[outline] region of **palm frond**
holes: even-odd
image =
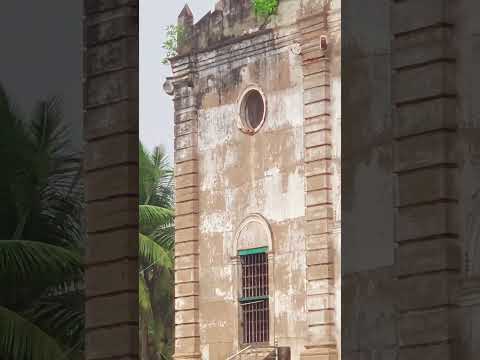
[[[83,344],[84,316],[84,302],[83,291],[75,290],[73,291],[63,292],[57,295],[53,295],[49,294],[44,296],[34,303],[23,315],[43,329],[48,329],[49,334],[60,341],[65,347],[73,348],[79,344]]]
[[[21,240],[0,240],[0,283],[8,288],[8,285],[18,286],[25,283],[36,284],[55,284],[80,277],[83,270],[83,265],[79,255],[69,250],[41,242]]]
[[[173,251],[175,242],[175,228],[173,222],[168,224],[158,226],[150,235],[153,240],[165,249],[169,251]]]
[[[18,314],[5,307],[0,306],[0,342],[0,358],[7,360],[19,359],[26,360],[43,360],[62,359],[64,354],[59,344],[50,336],[39,327]]]
[[[145,260],[151,264],[155,264],[158,266],[162,266],[170,270],[173,266],[173,262],[171,256],[168,251],[163,248],[152,239],[149,237],[139,232],[139,253]]]
[[[156,226],[160,224],[170,223],[172,221],[174,214],[173,210],[152,205],[139,205],[139,223],[140,227]]]

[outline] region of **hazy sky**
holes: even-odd
[[[0,13],[0,41],[3,45],[0,57],[0,81],[6,88],[21,110],[28,116],[36,100],[53,95],[62,97],[64,104],[64,116],[71,125],[75,143],[80,146],[82,137],[82,18],[83,0],[16,0],[14,1],[3,1]],[[165,27],[175,23],[178,15],[185,4],[185,0],[140,0],[140,138],[149,149],[159,144],[165,145],[169,158],[173,158],[173,104],[171,98],[165,94],[162,87],[166,76],[169,76],[169,67],[161,63],[164,53],[162,46],[166,34]],[[215,0],[187,0],[194,14],[196,21],[213,8]]]
[[[163,86],[166,77],[170,75],[169,66],[161,63],[164,53],[162,47],[166,33],[165,28],[169,25],[176,23],[177,17],[186,2],[177,0],[140,0],[140,140],[150,149],[159,144],[163,144],[171,160],[173,159],[173,103],[171,97],[164,93]],[[189,0],[188,3],[197,21],[206,13],[213,8],[216,0]]]

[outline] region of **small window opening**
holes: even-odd
[[[241,124],[244,131],[248,133],[253,133],[258,131],[262,125],[264,121],[266,112],[266,108],[264,96],[259,90],[255,89],[251,89],[246,91],[241,99],[240,106],[240,117],[242,124]]]
[[[254,249],[240,251],[242,282],[241,296],[240,300],[242,315],[242,322],[243,344],[254,344],[267,343],[269,340],[269,306],[268,261],[266,248]]]

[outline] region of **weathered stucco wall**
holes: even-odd
[[[198,134],[200,193],[199,201],[200,215],[200,330],[202,354],[207,358],[214,359],[228,356],[235,351],[238,342],[237,283],[234,278],[232,257],[236,256],[235,234],[241,222],[252,213],[262,214],[270,223],[273,235],[274,280],[271,307],[275,319],[273,336],[278,339],[279,344],[292,347],[292,356],[297,359],[305,341],[306,323],[305,300],[305,262],[303,218],[305,213],[303,150],[303,107],[301,58],[279,41],[272,41],[272,33],[223,48],[220,53],[202,54],[199,58],[199,84],[203,95],[199,113]],[[238,97],[249,84],[257,84],[265,93],[267,105],[266,120],[261,130],[253,136],[242,133],[237,127]],[[255,46],[265,41],[269,45],[261,52],[255,52]],[[219,62],[218,58],[227,53],[231,54],[228,62]],[[218,59],[209,66],[207,60]],[[251,57],[244,54],[252,51]]]

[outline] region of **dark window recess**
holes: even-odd
[[[268,295],[269,291],[268,284],[268,261],[266,252],[256,252],[255,249],[252,251],[245,251],[245,255],[240,254],[241,261],[242,287],[240,302],[242,311],[243,343],[246,344],[265,343],[269,341],[269,300]]]
[[[261,94],[258,90],[252,89],[245,94],[242,100],[241,111],[240,115],[243,121],[243,125],[253,131],[257,129],[261,125],[265,115],[265,105],[264,100]]]

